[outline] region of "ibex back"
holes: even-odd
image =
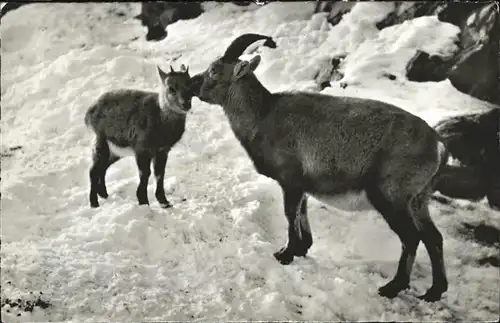
[[[429,301],[436,301],[448,289],[442,250],[442,237],[429,215],[428,203],[431,180],[446,157],[446,150],[433,129],[422,119],[390,104],[372,100],[348,97],[338,97],[306,92],[284,93],[270,93],[259,81],[253,72],[260,63],[260,55],[249,61],[242,61],[238,58],[249,45],[258,40],[266,39],[265,45],[273,48],[277,46],[270,37],[254,34],[244,34],[233,41],[223,56],[212,63],[206,71],[193,77],[193,90],[201,100],[222,106],[235,135],[247,152],[259,173],[274,179],[279,183],[283,191],[285,214],[289,224],[287,245],[273,255],[284,265],[293,261],[294,256],[305,256],[312,244],[312,236],[307,215],[307,194],[316,196],[321,200],[334,198],[350,192],[364,193],[371,204],[384,218],[402,242],[402,250],[396,275],[389,283],[379,289],[381,295],[392,298],[408,286],[418,244],[423,240],[432,261],[433,285],[422,298]]]

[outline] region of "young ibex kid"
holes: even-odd
[[[91,207],[99,207],[98,195],[104,198],[108,197],[105,181],[106,170],[123,156],[135,156],[139,172],[139,183],[136,193],[139,204],[149,204],[147,193],[148,180],[151,172],[151,161],[153,162],[156,185],[155,196],[162,207],[167,208],[171,206],[165,195],[163,184],[166,164],[169,151],[181,138],[185,130],[186,114],[190,110],[192,94],[190,90],[191,80],[187,69],[183,64],[180,71],[174,71],[170,66],[170,72],[166,73],[157,66],[157,70],[161,83],[159,93],[138,90],[124,89],[116,90],[105,93],[89,108],[85,116],[85,124],[92,129],[96,136],[95,144],[93,152],[93,163],[89,171],[91,185],[89,198]]]
[[[286,93],[272,93],[265,88],[253,73],[261,61],[259,55],[248,61],[240,61],[239,57],[249,45],[256,41],[266,39],[266,46],[275,48],[277,44],[269,37],[256,34],[244,34],[234,40],[222,57],[213,62],[206,71],[193,77],[193,90],[199,98],[205,102],[222,106],[236,137],[245,149],[258,172],[277,181],[282,189],[284,197],[284,211],[288,221],[288,244],[273,255],[283,264],[290,264],[295,256],[305,256],[313,242],[307,214],[307,194],[323,199],[337,197],[349,192],[363,192],[371,204],[384,218],[402,242],[402,250],[396,275],[389,283],[379,289],[381,295],[391,298],[408,287],[411,272],[419,242],[423,241],[431,258],[433,279],[432,287],[420,298],[430,301],[438,300],[447,289],[447,281],[443,257],[442,236],[431,219],[428,206],[430,182],[446,156],[446,149],[436,133],[424,120],[393,105],[373,100],[348,97],[340,97],[304,92]]]

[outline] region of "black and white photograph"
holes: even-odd
[[[1,323],[34,322],[212,322],[285,321],[498,322],[500,315],[500,7],[499,1],[254,1],[54,2],[0,2],[1,94],[0,140],[1,170],[0,216],[1,232]]]

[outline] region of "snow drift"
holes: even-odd
[[[154,66],[189,64],[192,75],[202,70],[224,50],[233,38],[244,32],[256,32],[274,37],[279,48],[251,47],[243,57],[252,57],[252,51],[262,54],[262,63],[255,73],[269,90],[315,90],[314,76],[321,61],[337,53],[348,54],[343,66],[345,90],[336,81],[323,93],[371,98],[394,103],[434,124],[446,116],[485,110],[490,105],[456,91],[448,82],[413,83],[405,80],[403,67],[418,49],[439,53],[452,51],[459,28],[438,21],[436,17],[422,17],[378,31],[374,23],[389,11],[385,3],[359,3],[333,28],[325,21],[325,14],[313,14],[314,2],[285,3],[274,2],[262,7],[215,3],[205,5],[206,12],[197,18],[168,25],[169,38],[155,44],[144,41],[145,27],[132,17],[139,13],[139,3],[111,3],[31,4],[5,15],[1,24],[2,50],[1,94],[2,98],[2,251],[2,316],[6,322],[41,321],[252,320],[491,320],[499,317],[498,269],[479,262],[498,253],[493,245],[463,233],[464,224],[500,228],[500,215],[481,202],[456,201],[447,207],[433,202],[430,213],[444,236],[444,249],[450,288],[441,301],[430,305],[415,299],[430,286],[430,263],[422,246],[419,250],[412,278],[412,288],[392,301],[377,296],[377,287],[394,274],[400,243],[377,212],[347,213],[323,208],[319,202],[310,202],[310,219],[315,242],[307,258],[297,259],[289,266],[281,266],[271,254],[285,242],[286,228],[280,189],[274,182],[258,175],[233,135],[220,107],[211,106],[194,99],[183,139],[171,151],[166,173],[165,191],[175,207],[164,211],[154,201],[149,208],[136,205],[137,172],[132,158],[121,160],[110,168],[107,178],[109,197],[96,211],[88,208],[88,174],[92,136],[83,123],[84,112],[97,96],[110,89],[126,87],[150,90],[157,88]],[[46,309],[36,306],[30,312],[4,303],[4,298],[24,302],[36,296],[51,304]],[[385,72],[398,76],[394,82],[381,76]],[[151,180],[148,194],[153,195],[154,184]]]

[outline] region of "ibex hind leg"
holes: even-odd
[[[162,208],[168,208],[173,206],[167,199],[165,195],[164,186],[164,182],[165,170],[168,157],[168,152],[160,151],[156,153],[153,159],[153,163],[154,173],[156,180],[156,188],[155,195],[157,200]]]
[[[391,229],[397,234],[401,242],[402,247],[399,261],[397,271],[393,279],[385,285],[379,288],[379,295],[389,298],[393,298],[397,296],[399,292],[408,288],[409,286],[410,277],[420,239],[419,234],[412,220],[409,208],[409,198],[391,196],[382,189],[375,187],[371,187],[366,190],[368,198],[376,210],[381,214],[388,224]]]
[[[298,222],[296,218],[296,230],[300,231],[301,244],[297,247],[295,252],[295,256],[304,257],[306,256],[308,251],[312,245],[313,241],[312,234],[308,218],[307,205],[308,205],[307,201],[308,197],[305,193],[300,207],[300,212]]]
[[[423,156],[413,156],[412,160],[403,158],[391,160],[391,167],[383,168],[378,178],[384,180],[378,181],[375,188],[371,188],[371,196],[370,200],[375,207],[384,217],[390,226],[400,238],[403,246],[397,274],[391,282],[379,290],[382,295],[391,297],[391,292],[396,292],[398,288],[403,288],[410,275],[417,247],[420,240],[424,243],[431,259],[433,282],[431,289],[421,298],[428,301],[437,301],[447,289],[447,283],[443,260],[442,237],[429,215],[428,203],[430,192],[431,179],[437,170],[437,166],[433,160]],[[407,171],[407,165],[411,165],[416,157],[420,158],[420,167],[416,168],[411,172]],[[400,173],[396,170],[406,170]]]
[[[430,217],[428,203],[429,197],[426,192],[422,192],[422,193],[414,197],[411,204],[412,214],[421,238],[428,252],[431,262],[433,279],[431,288],[423,295],[418,298],[430,302],[438,301],[441,297],[443,293],[447,291],[448,287],[444,262],[443,249],[443,238],[441,234]]]
[[[110,152],[110,156],[109,159],[101,173],[101,175],[99,179],[99,183],[98,190],[97,192],[100,197],[104,198],[108,198],[108,194],[106,186],[105,178],[107,170],[109,167],[120,159],[120,157]]]
[[[92,155],[93,162],[89,172],[90,183],[91,185],[89,199],[91,207],[99,207],[98,198],[98,194],[102,193],[102,184],[101,184],[103,175],[102,175],[110,158],[110,152],[109,147],[104,136],[97,135],[96,137]]]
[[[138,167],[139,175],[139,184],[136,191],[136,195],[139,205],[148,205],[149,203],[147,192],[148,181],[151,173],[151,166],[152,156],[147,152],[137,152],[135,158],[136,156],[136,162]]]

